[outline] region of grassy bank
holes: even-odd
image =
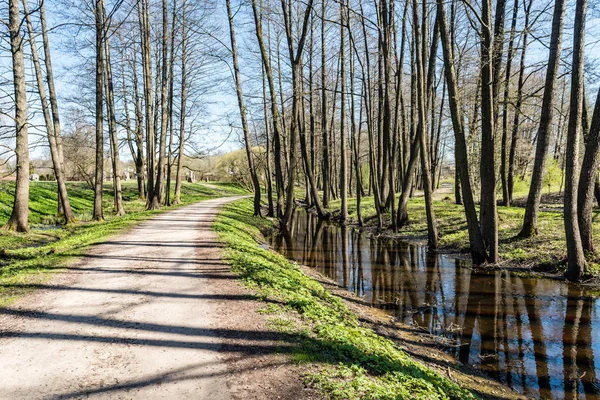
[[[412,359],[390,340],[376,334],[359,322],[357,316],[350,312],[340,299],[324,289],[322,285],[308,276],[282,256],[258,246],[256,241],[261,239],[261,230],[271,228],[271,221],[252,217],[252,205],[250,200],[242,200],[226,206],[219,215],[214,225],[226,247],[226,257],[245,284],[266,301],[266,305],[261,311],[270,315],[270,323],[273,329],[283,332],[290,342],[289,351],[295,361],[307,363],[308,371],[306,378],[307,383],[319,389],[332,398],[339,399],[402,399],[406,398],[433,399],[472,399],[476,396],[429,368]]]
[[[83,183],[69,183],[68,188],[72,206],[79,222],[66,226],[59,225],[60,221],[56,217],[56,207],[57,201],[56,184],[52,182],[32,182],[30,190],[30,214],[31,232],[24,234],[4,231],[0,230],[0,306],[5,306],[32,287],[48,278],[49,274],[67,266],[84,253],[86,248],[157,214],[173,208],[166,208],[155,211],[145,211],[145,201],[138,199],[135,182],[126,182],[123,187],[124,206],[127,213],[124,217],[115,217],[112,207],[112,193],[110,185],[105,192],[103,200],[105,222],[90,222],[93,205],[93,192]],[[188,204],[206,199],[229,195],[246,194],[245,190],[226,184],[214,184],[210,187],[199,184],[186,183],[182,187],[182,205]],[[11,211],[14,188],[13,183],[1,183],[0,188],[0,225],[7,221]]]
[[[522,226],[525,209],[521,207],[504,207],[498,206],[499,232],[499,247],[501,262],[504,266],[536,270],[560,274],[566,270],[566,247],[563,216],[562,212],[541,211],[539,217],[539,234],[535,237],[527,239],[516,238]],[[440,235],[440,244],[442,248],[447,249],[468,252],[469,246],[469,240],[463,205],[456,205],[452,199],[433,201]],[[409,224],[402,229],[398,235],[408,239],[426,239],[427,225],[424,201],[423,197],[417,197],[410,200],[408,206]],[[361,207],[363,218],[370,221],[367,225],[376,225],[374,202],[372,196],[362,199]],[[596,209],[593,216],[594,224],[594,237],[600,240],[600,210]],[[596,277],[600,276],[600,260],[596,259],[590,261],[589,268],[590,274]],[[351,218],[355,223],[356,217],[356,200],[352,198],[349,202],[349,213]],[[331,210],[339,210],[339,201],[331,202]],[[385,216],[386,227],[389,225],[389,215]]]

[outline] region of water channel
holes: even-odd
[[[313,268],[362,298],[372,306],[385,310],[405,324],[416,325],[435,335],[442,335],[456,342],[447,350],[462,363],[472,365],[531,398],[554,399],[600,399],[600,299],[597,292],[587,291],[578,286],[561,281],[520,277],[505,271],[480,271],[469,268],[469,263],[447,255],[428,253],[425,246],[407,242],[376,238],[356,230],[318,221],[316,216],[298,209],[289,235],[276,235],[271,238],[271,246],[288,258]]]

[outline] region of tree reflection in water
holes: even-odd
[[[341,227],[321,221],[311,214],[298,210],[289,232],[271,238],[272,247],[291,259],[315,269],[374,306],[388,311],[404,323],[418,326],[435,335],[441,335],[456,342],[457,346],[448,349],[460,362],[472,365],[530,397],[549,399],[577,398],[600,399],[600,385],[597,377],[600,372],[600,362],[596,364],[595,357],[600,355],[600,300],[580,287],[559,281],[519,277],[506,271],[482,271],[471,269],[465,261],[429,252],[421,245],[394,240],[370,237],[348,227]]]

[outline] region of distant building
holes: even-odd
[[[29,178],[30,181],[38,181],[40,180],[40,176],[37,174],[31,174]]]

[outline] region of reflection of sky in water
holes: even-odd
[[[318,227],[316,218],[301,211],[297,215],[290,237],[274,237],[271,244],[289,257],[314,268],[377,307],[386,309],[404,323],[418,325],[437,335],[453,339],[459,346],[449,349],[461,362],[473,365],[529,396],[547,398],[578,397],[584,399],[600,399],[600,300],[576,286],[553,280],[520,278],[505,271],[477,272],[459,266],[462,262],[446,256],[427,254],[424,247],[381,239],[372,239],[351,229],[322,224]]]

